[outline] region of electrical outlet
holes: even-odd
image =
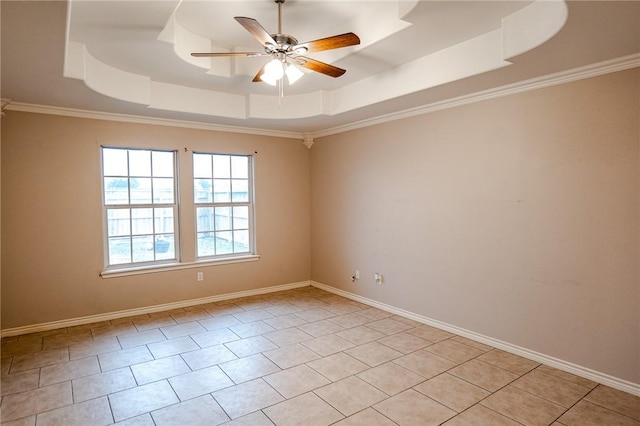
[[[383,277],[382,274],[378,273],[375,273],[374,276],[375,283],[378,285],[382,285],[383,281]]]
[[[198,272],[197,275],[197,281],[203,281],[204,277],[204,276],[203,272]]]
[[[359,270],[355,270],[354,274],[352,275],[351,280],[353,282],[360,279],[360,274]]]

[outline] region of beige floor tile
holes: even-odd
[[[301,308],[290,303],[281,303],[274,306],[266,307],[263,309],[274,316],[278,316],[290,314],[301,311]]]
[[[490,392],[447,373],[444,373],[433,378],[414,387],[414,389],[457,412],[461,412],[465,410],[488,396]]]
[[[388,395],[394,395],[423,382],[425,378],[408,370],[393,362],[389,362],[365,371],[357,375],[360,379],[364,380],[378,389],[383,391]]]
[[[528,426],[545,426],[550,424],[562,414],[565,410],[563,407],[519,389],[512,386],[506,386],[481,402],[482,405],[521,423]]]
[[[257,354],[227,362],[220,364],[220,368],[236,383],[240,383],[252,380],[256,378],[280,371],[279,367],[267,358],[261,354]]]
[[[417,351],[394,360],[394,362],[420,375],[426,379],[428,379],[448,370],[456,366],[454,362],[443,358],[424,350],[419,350]]]
[[[510,419],[492,410],[481,405],[475,405],[443,424],[443,426],[521,426],[521,424]]]
[[[375,341],[387,337],[384,334],[364,326],[359,326],[341,332],[335,333],[340,337],[353,343],[356,345],[361,345]]]
[[[526,374],[512,383],[513,386],[525,391],[541,397],[566,408],[573,406],[574,404],[588,393],[590,389],[572,383],[555,376],[544,373],[536,369]]]
[[[153,382],[186,373],[192,371],[189,367],[179,355],[174,355],[174,356],[163,358],[156,360],[134,365],[130,367],[138,384],[144,384]]]
[[[262,335],[271,332],[276,331],[276,329],[272,327],[263,321],[262,320],[247,323],[243,323],[228,327],[232,332],[242,338],[245,338]]]
[[[629,426],[638,426],[640,423],[636,420],[600,406],[583,399],[561,416],[558,420],[561,424],[569,426],[600,426],[604,425]]]
[[[57,383],[95,374],[101,373],[100,366],[96,356],[91,356],[93,357],[84,358],[41,368],[40,377],[40,386],[45,386],[50,384]]]
[[[145,413],[178,403],[179,401],[176,395],[167,381],[163,380],[108,395],[113,415],[116,422],[138,416]]]
[[[173,426],[177,425],[200,426],[212,426],[222,424],[230,419],[224,412],[211,395],[205,395],[203,396],[173,405],[154,411],[151,414],[156,426]]]
[[[3,356],[14,356],[18,355],[31,354],[41,351],[43,348],[43,337],[39,340],[27,340],[19,341],[16,336],[15,340],[2,339],[1,347],[1,351]]]
[[[181,355],[184,360],[192,370],[196,370],[215,365],[225,362],[237,359],[237,356],[223,345],[216,345],[199,350],[185,353]]]
[[[321,307],[316,308],[303,311],[296,314],[298,316],[309,322],[317,321],[327,319],[336,316],[336,315],[332,313]]]
[[[89,357],[90,356],[98,355],[122,349],[117,338],[115,337],[109,337],[107,338],[76,344],[69,346],[69,356],[71,360]]]
[[[347,329],[367,324],[372,322],[371,320],[356,313],[350,313],[329,318],[328,320],[335,324]]]
[[[328,320],[322,320],[298,326],[298,330],[299,329],[315,337],[318,337],[345,330],[344,328]]]
[[[384,416],[372,408],[368,408],[334,424],[336,426],[396,426],[397,424]]]
[[[262,320],[266,323],[272,327],[276,330],[280,330],[307,324],[308,322],[302,318],[294,314],[288,314]]]
[[[218,316],[229,315],[238,312],[244,311],[244,309],[233,302],[230,302],[226,304],[216,304],[212,306],[207,306],[206,311],[213,316]]]
[[[117,337],[123,349],[160,342],[166,341],[166,337],[160,330],[156,328],[157,329],[149,329],[133,334],[129,334]]]
[[[203,310],[196,309],[182,312],[176,312],[170,315],[176,323],[181,323],[204,320],[212,317],[207,311]]]
[[[447,339],[427,347],[426,350],[439,356],[450,360],[456,363],[462,363],[479,356],[485,352],[465,344],[449,339]]]
[[[398,321],[400,321],[406,324],[412,325],[413,327],[417,327],[423,325],[423,323],[416,321],[412,319],[408,318],[398,315],[393,315],[389,318],[392,318]]]
[[[147,345],[150,351],[156,359],[189,352],[200,349],[200,347],[188,336],[178,338],[164,341]]]
[[[343,418],[342,414],[328,404],[312,392],[309,392],[264,409],[265,414],[278,426],[323,426],[331,424]]]
[[[98,355],[100,367],[103,372],[154,360],[154,358],[146,346],[143,345],[104,354]]]
[[[173,318],[169,314],[161,313],[161,315],[151,316],[147,319],[139,319],[133,321],[136,328],[140,331],[159,328],[177,324]]]
[[[213,393],[213,396],[228,415],[233,419],[238,418],[278,403],[285,399],[262,379],[257,379],[251,381],[220,390]]]
[[[438,425],[457,414],[456,412],[442,405],[414,390],[410,389],[375,405],[375,409],[401,426],[413,426],[418,425],[425,426]]]
[[[352,376],[315,390],[315,393],[344,415],[349,416],[387,398],[386,394],[358,377]]]
[[[264,334],[264,337],[280,347],[308,340],[314,337],[310,335],[297,328],[291,328],[275,331],[270,333]]]
[[[69,350],[66,348],[56,348],[58,349],[53,349],[19,355],[15,355],[11,365],[10,374],[11,373],[62,363],[69,361]]]
[[[11,374],[3,375],[0,382],[0,391],[2,396],[15,393],[22,392],[38,388],[40,375],[40,370],[36,368],[37,369],[25,370]]]
[[[318,354],[299,343],[298,343],[264,352],[262,354],[268,358],[282,369],[287,369],[320,358]]]
[[[37,415],[37,426],[85,426],[89,425],[94,426],[98,426],[109,425],[113,423],[113,419],[107,396],[76,404],[63,407]]]
[[[367,323],[367,327],[380,332],[386,335],[391,335],[405,331],[414,327],[402,322],[396,320],[391,318],[385,318],[373,322]]]
[[[608,409],[640,421],[640,397],[629,394],[603,385],[599,385],[586,396],[585,400],[601,406]]]
[[[134,333],[137,333],[138,331],[131,321],[124,323],[112,324],[94,328],[90,329],[94,339],[94,340],[101,339]]]
[[[334,382],[363,371],[369,368],[369,366],[358,360],[344,353],[338,353],[307,363],[307,365]]]
[[[379,343],[375,342],[371,342],[366,344],[349,349],[344,352],[349,355],[373,367],[400,357],[403,355],[402,353]]]
[[[4,396],[2,400],[2,405],[0,409],[0,417],[3,422],[18,419],[72,404],[72,394],[70,382],[64,382],[57,384],[51,385],[28,391]]]
[[[118,369],[77,379],[72,381],[74,402],[80,402],[106,395],[126,389],[134,388],[137,384],[129,368],[124,368]]]
[[[390,347],[403,353],[406,354],[413,352],[431,345],[433,343],[405,332],[401,332],[390,336],[379,339],[378,342]]]
[[[455,336],[453,334],[445,331],[428,325],[421,325],[406,331],[413,335],[417,336],[435,343]]]
[[[258,411],[229,422],[224,424],[226,426],[273,426],[273,424],[263,412]]]
[[[225,344],[226,347],[239,357],[243,357],[278,348],[278,346],[269,340],[262,336],[253,337],[231,342]]]
[[[364,309],[364,308],[369,306],[364,305],[359,305],[355,302],[349,301],[341,303],[330,303],[325,309],[337,315],[345,315],[357,312]]]
[[[179,399],[183,401],[199,396],[214,392],[227,387],[235,385],[223,371],[217,366],[210,367],[176,376],[168,379]]]
[[[377,308],[367,307],[357,313],[360,315],[371,320],[378,320],[388,318],[395,316],[391,313]]]
[[[161,327],[160,329],[167,339],[172,339],[189,335],[203,332],[208,331],[198,322],[194,321],[175,325],[170,325],[165,327]],[[208,321],[207,319],[202,321]]]
[[[450,370],[449,373],[489,391],[494,392],[518,378],[518,375],[478,360],[479,359],[473,359]]]
[[[322,356],[326,356],[352,348],[356,345],[334,334],[330,334],[302,342],[302,344]]]
[[[274,317],[275,316],[271,314],[264,309],[259,308],[257,309],[253,309],[248,311],[238,312],[232,314],[234,317],[244,323],[248,323]]]
[[[495,348],[488,345],[460,336],[455,336],[450,339],[470,346],[471,346],[484,352],[487,352]]]
[[[530,371],[540,365],[539,363],[527,359],[498,349],[494,349],[478,357],[478,359],[482,361],[512,372],[518,375],[522,375]]]
[[[282,395],[288,399],[302,394],[326,385],[331,383],[328,379],[318,373],[306,365],[300,365],[263,377],[263,379]]]
[[[49,336],[45,336],[43,340],[43,349],[45,350],[69,346],[76,344],[89,342],[94,340],[90,330],[80,330],[74,333],[62,333],[54,335]]]
[[[536,370],[558,377],[564,380],[569,381],[580,386],[586,387],[591,389],[595,388],[598,384],[592,381],[575,375],[555,368],[544,365],[540,365]]]
[[[222,328],[216,330],[204,332],[190,335],[191,338],[202,348],[213,346],[238,340],[241,338],[227,328]]]
[[[150,413],[146,413],[141,415],[140,415],[117,423],[117,426],[156,426],[152,418]]]
[[[2,426],[35,426],[36,422],[36,415],[32,415],[30,416],[15,420],[6,422],[2,422]]]

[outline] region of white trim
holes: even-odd
[[[438,328],[505,351],[558,369],[611,387],[640,397],[640,384],[631,382],[550,356],[487,336],[436,320],[401,309],[361,296],[314,281],[310,281],[312,286],[359,302],[398,315]]]
[[[585,66],[544,76],[461,96],[417,107],[359,121],[336,127],[308,134],[315,139],[387,122],[411,117],[492,99],[571,82],[633,68],[640,67],[640,54],[633,54],[627,56]]]
[[[303,140],[307,138],[314,139],[387,122],[411,117],[482,101],[589,78],[633,68],[640,67],[640,53],[634,54],[552,74],[461,96],[355,122],[314,132],[304,133],[215,124],[199,122],[93,111],[51,106],[30,104],[19,102],[12,102],[5,106],[4,111],[16,111],[47,114],[104,120],[178,127],[226,132],[271,136]]]
[[[210,259],[191,262],[177,263],[162,265],[157,264],[148,266],[116,269],[107,269],[99,275],[104,279],[128,276],[154,273],[177,270],[189,269],[213,266],[256,261],[260,259],[260,255],[249,255],[245,256],[239,256],[231,258]]]
[[[310,281],[302,281],[300,282],[273,286],[256,289],[199,298],[145,307],[87,316],[50,322],[6,329],[1,331],[1,338],[34,333],[75,326],[89,324],[97,322],[169,310],[226,300],[258,295],[310,286]]]

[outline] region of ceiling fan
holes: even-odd
[[[340,48],[360,44],[360,38],[352,32],[301,43],[295,38],[287,34],[282,33],[282,5],[286,0],[273,0],[278,6],[278,32],[270,35],[260,24],[257,20],[247,17],[235,17],[236,21],[242,25],[252,36],[264,46],[264,52],[236,52],[214,53],[190,53],[195,57],[248,57],[269,56],[273,59],[263,66],[254,77],[253,82],[263,81],[274,86],[278,82],[282,82],[283,77],[286,73],[290,85],[298,80],[304,73],[295,66],[298,66],[336,78],[344,74],[347,70],[303,56],[303,54]]]

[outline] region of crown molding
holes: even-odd
[[[482,91],[440,101],[418,107],[392,113],[308,134],[308,136],[315,139],[387,122],[398,120],[428,113],[515,94],[580,80],[637,67],[640,67],[640,53],[622,57],[556,73]]]
[[[309,148],[315,139],[357,129],[446,109],[534,90],[589,78],[633,68],[640,67],[640,53],[622,57],[511,84],[487,90],[424,105],[417,107],[371,118],[315,132],[304,133],[236,126],[214,124],[174,119],[168,119],[122,114],[31,104],[11,101],[3,99],[3,111],[16,111],[47,114],[142,124],[147,124],[227,132],[279,137],[300,140]]]

